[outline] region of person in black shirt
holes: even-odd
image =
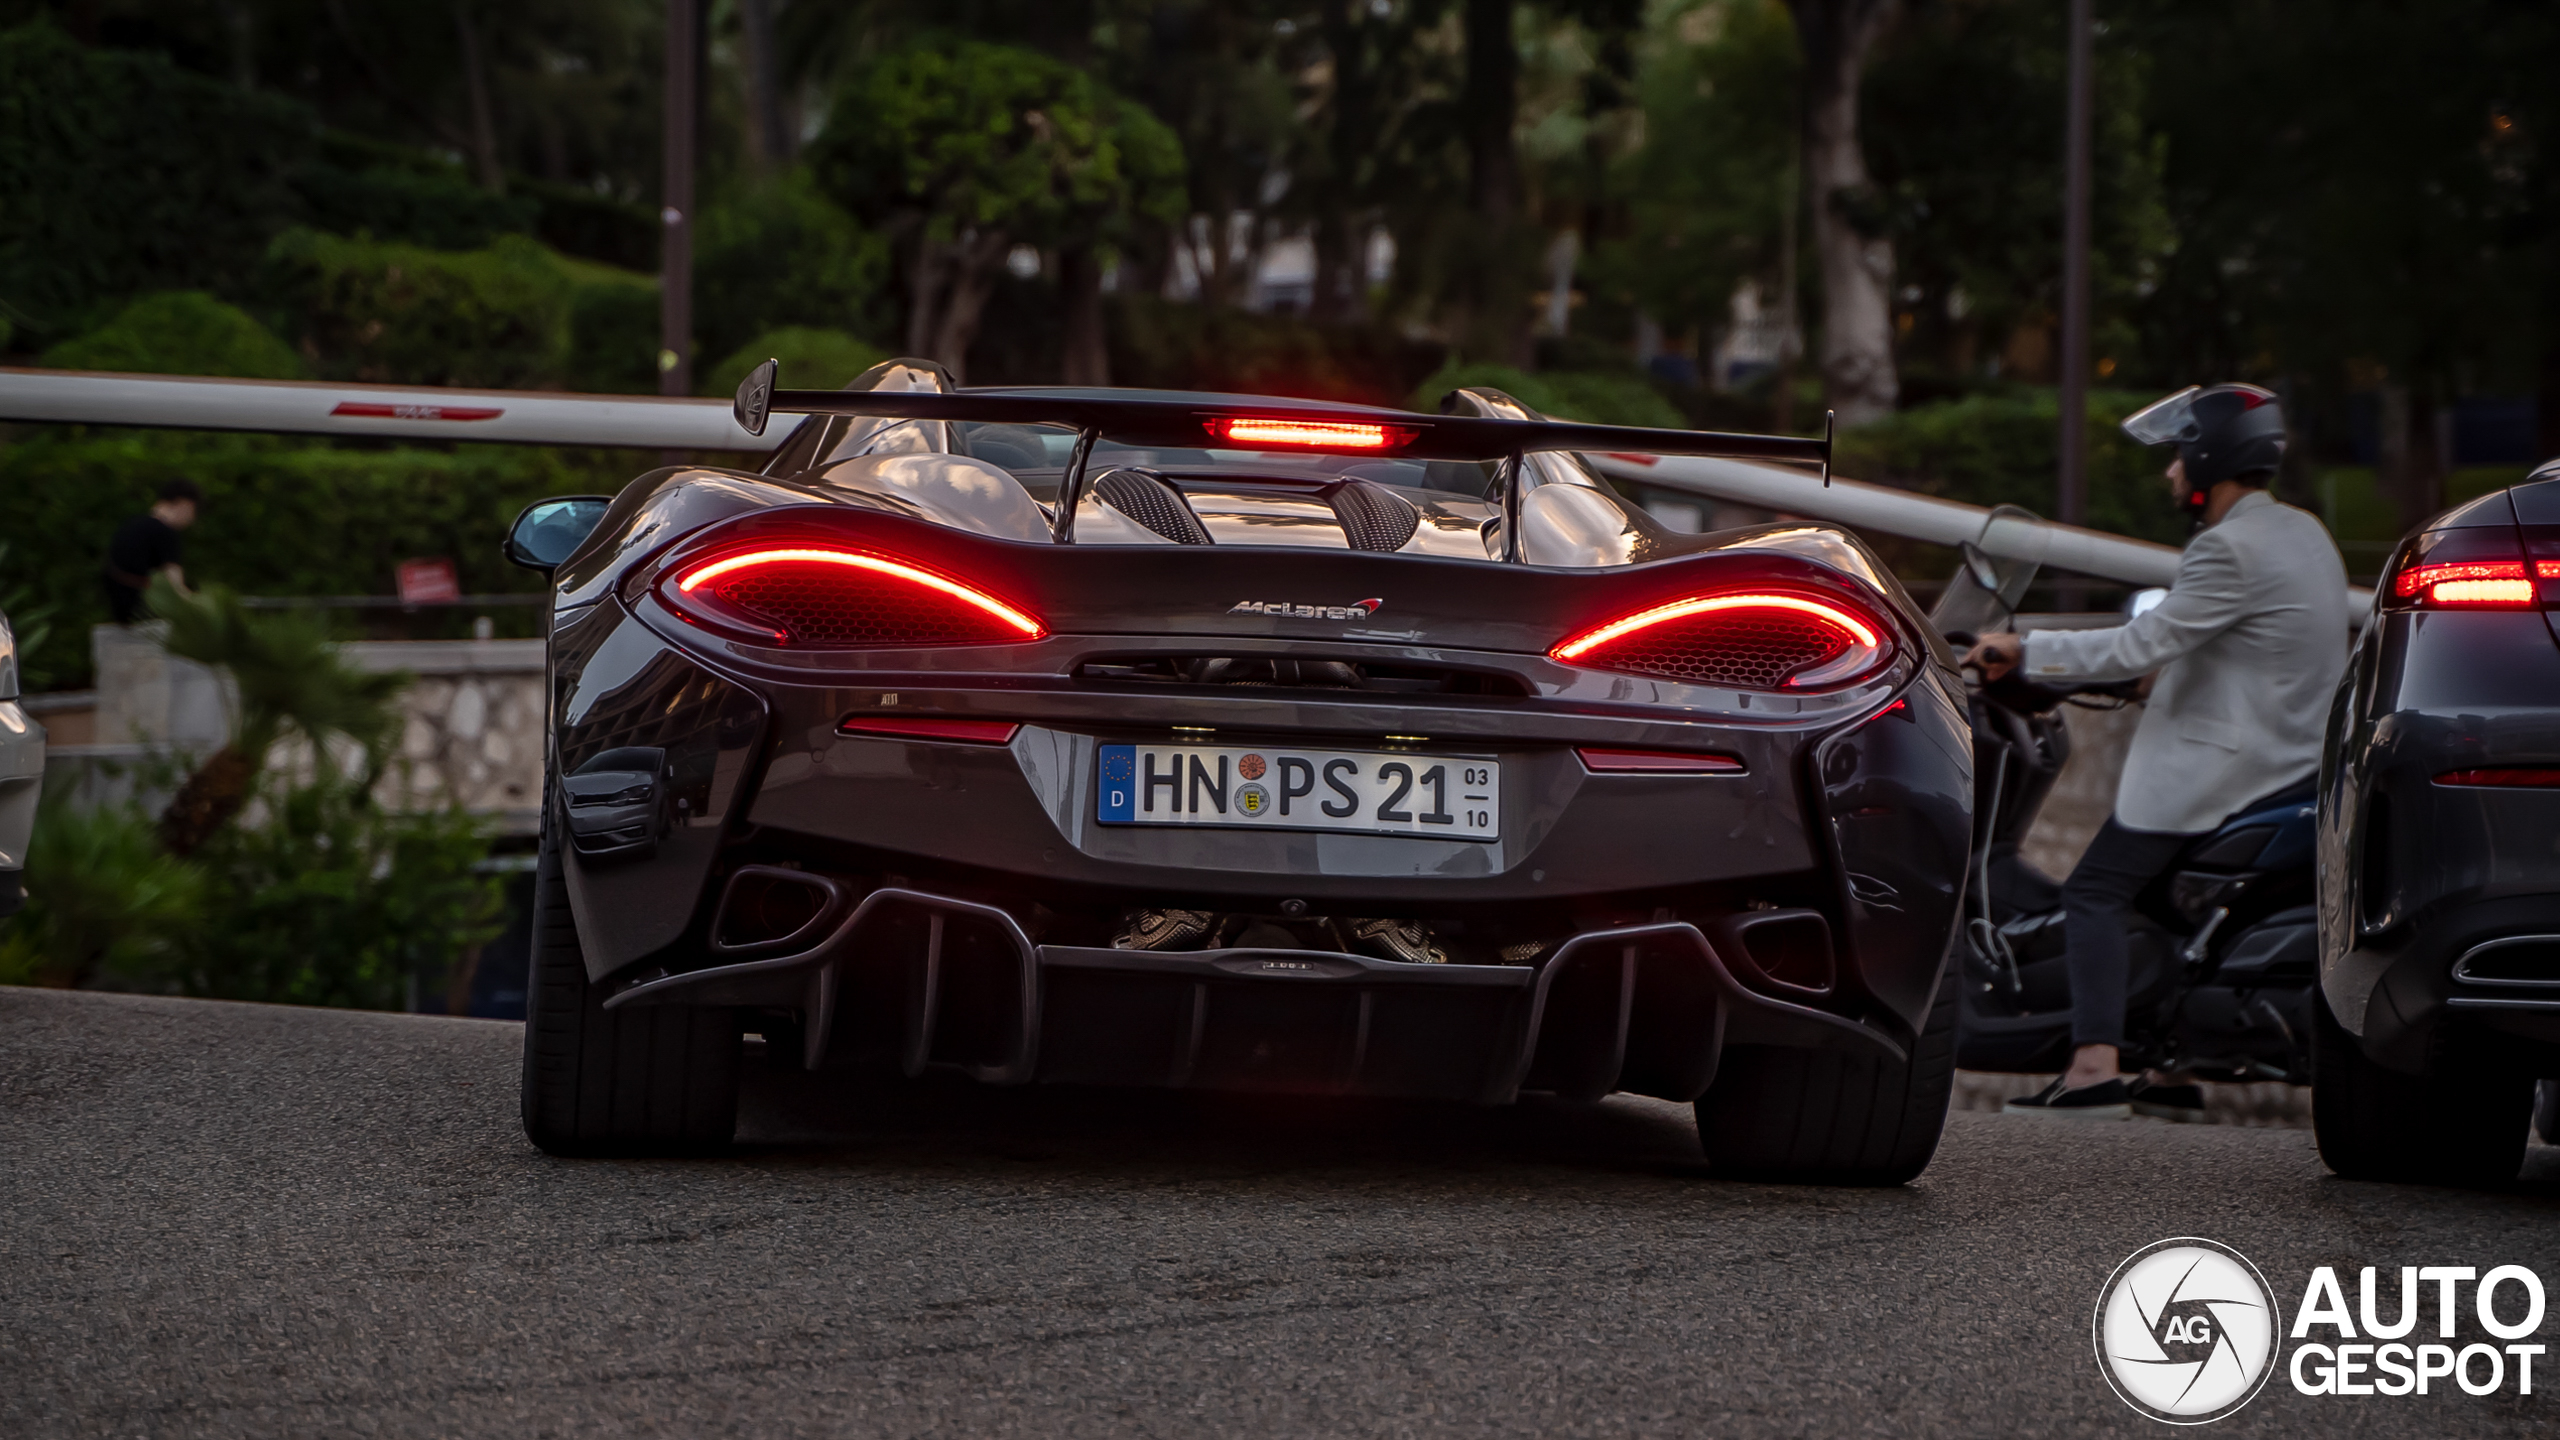
[[[182,568],[182,532],[196,521],[203,494],[194,482],[178,477],[161,483],[152,509],[121,524],[107,546],[103,578],[111,616],[119,625],[129,625],[145,617],[145,597],[154,575],[165,574],[180,594],[189,594]]]

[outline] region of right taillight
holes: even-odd
[[[1830,597],[1780,592],[1740,592],[1691,596],[1636,612],[1579,633],[1550,650],[1552,659],[1582,667],[1652,676],[1689,683],[1761,690],[1800,690],[1843,685],[1869,678],[1891,664],[1894,652],[1889,628],[1857,608]]]
[[[2386,585],[2386,604],[2395,609],[2532,609],[2539,603],[2539,579],[2560,579],[2560,562],[2529,560],[2517,534],[2506,525],[2433,531],[2415,537],[2404,550]]]

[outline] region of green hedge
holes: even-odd
[[[277,238],[266,261],[273,288],[296,323],[298,344],[327,378],[386,383],[523,388],[562,386],[607,390],[653,389],[658,299],[652,278],[565,259],[523,236],[503,236],[483,250],[443,251],[294,229]]]
[[[1406,402],[1409,408],[1436,413],[1442,396],[1465,385],[1496,388],[1547,417],[1595,423],[1685,429],[1685,418],[1650,382],[1635,372],[1543,371],[1534,374],[1503,366],[1484,364],[1451,365],[1439,370],[1418,386]]]
[[[1977,505],[2016,504],[2049,518],[2056,504],[2059,404],[2052,389],[1975,396],[1916,407],[1840,435],[1835,470],[1845,477],[1877,481]],[[2103,391],[2088,396],[2088,526],[2169,544],[2183,544],[2189,523],[2172,507],[2163,474],[2169,455],[2136,444],[2118,428],[2120,421],[2152,396]]]
[[[476,186],[458,162],[429,152],[326,130],[311,109],[282,96],[245,90],[178,67],[160,55],[80,45],[46,21],[0,31],[0,305],[21,347],[41,349],[94,326],[125,297],[156,290],[205,290],[235,302],[259,302],[260,261],[273,237],[295,225],[451,250],[481,249],[502,233],[531,233],[560,251],[637,269],[656,268],[658,228],[649,210],[572,187],[518,179],[502,197]]]
[[[753,368],[767,358],[779,359],[782,384],[791,389],[837,389],[891,356],[843,331],[805,327],[785,327],[754,338],[706,371],[699,389],[703,395],[732,396]]]
[[[1126,294],[1107,297],[1107,344],[1114,383],[1125,386],[1290,395],[1397,406],[1445,361],[1444,345],[1408,339],[1386,325],[1318,325],[1291,317],[1204,306],[1146,295]]]
[[[21,343],[59,341],[89,326],[101,306],[149,289],[207,289],[237,297],[281,220],[303,210],[292,179],[313,158],[315,129],[307,112],[285,99],[249,93],[181,70],[162,57],[85,48],[44,22],[0,33],[0,297],[19,326]]]
[[[888,336],[894,320],[886,290],[889,256],[885,236],[865,229],[818,192],[804,171],[796,171],[767,184],[739,191],[703,209],[694,274],[696,334],[701,360],[728,356],[761,334],[789,327],[812,327],[863,336]]]
[[[130,303],[103,326],[43,352],[41,365],[64,369],[276,379],[305,379],[309,371],[295,351],[245,312],[199,290],[148,294]]]
[[[538,591],[539,577],[506,563],[499,551],[505,528],[524,505],[545,495],[610,492],[657,462],[653,454],[484,445],[439,449],[348,445],[260,437],[67,429],[35,432],[0,449],[0,535],[46,537],[44,546],[12,546],[0,560],[0,594],[16,590],[55,608],[50,634],[34,660],[61,689],[87,684],[89,628],[107,619],[100,570],[106,540],[117,524],[147,508],[157,482],[175,475],[195,479],[208,493],[202,517],[186,539],[189,578],[218,581],[250,595],[390,594],[396,562],[418,557],[451,557],[466,593]]]

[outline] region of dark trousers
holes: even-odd
[[[2074,1045],[2123,1044],[2129,969],[2127,934],[2133,897],[2168,866],[2195,834],[2135,831],[2110,818],[2092,841],[2062,888],[2066,933],[2066,961],[2072,1005],[2072,1031]]]

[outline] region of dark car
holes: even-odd
[[[2524,483],[2456,507],[2399,544],[2377,588],[2375,608],[2334,704],[2319,796],[2320,994],[2314,1020],[2315,1121],[2322,1158],[2341,1176],[2494,1183],[2518,1172],[2536,1078],[2560,1075],[2560,629],[2560,465],[2546,465]]]
[[[731,1136],[742,1034],[795,1063],[953,1070],[991,1084],[1054,1082],[1507,1101],[1530,1091],[1588,1100],[1622,1090],[1696,1103],[1706,1152],[1726,1172],[1896,1183],[1927,1164],[1948,1104],[1954,1007],[1946,963],[1969,853],[1971,742],[1951,653],[1855,537],[1815,524],[1679,535],[1599,482],[1572,451],[1682,451],[1826,461],[1828,442],[1550,423],[1492,391],[1458,391],[1440,416],[1273,398],[1099,390],[956,390],[927,362],[891,362],[842,391],[773,392],[766,368],[740,392],[740,419],[760,432],[767,408],[810,413],[759,473],[683,467],[646,475],[613,500],[546,501],[521,520],[511,553],[555,571],[550,772],[557,777],[538,875],[524,1110],[529,1136],[556,1153],[715,1144]],[[675,822],[649,857],[594,856],[577,844],[575,776],[634,746],[663,751]]]

